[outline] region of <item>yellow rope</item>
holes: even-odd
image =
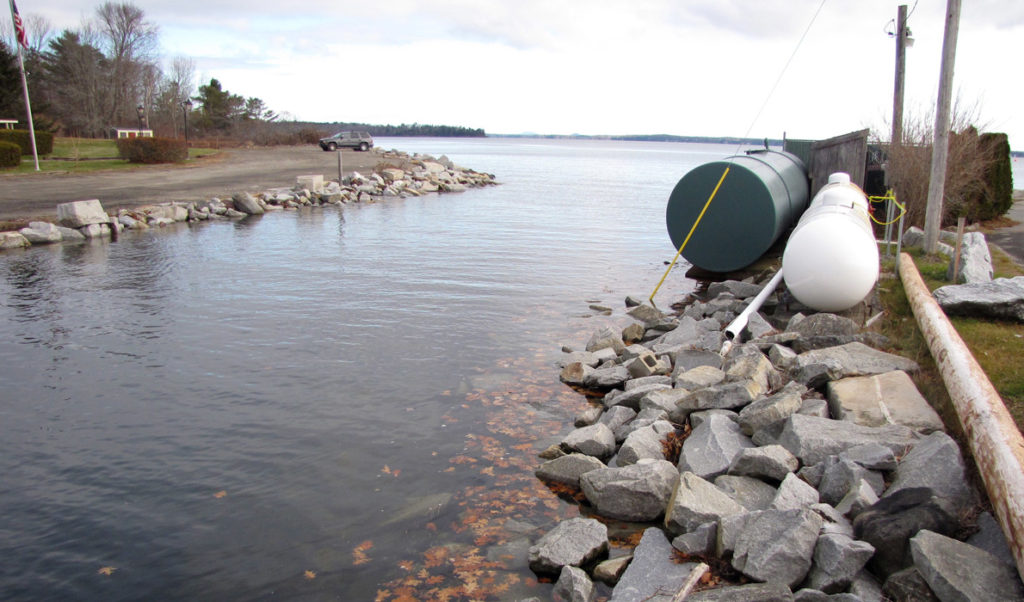
[[[648,300],[654,306],[653,299],[672,269],[699,224],[730,170],[727,165],[720,179],[713,190],[704,206],[674,257],[658,284],[650,296]]]
[[[869,213],[870,219],[879,225],[884,226],[890,225],[898,222],[901,217],[906,214],[906,207],[897,201],[894,193],[892,190],[888,190],[886,196],[872,196],[868,197],[870,202],[875,203],[875,202],[892,201],[900,210],[899,214],[892,220],[888,222],[884,222],[877,220],[874,216]]]

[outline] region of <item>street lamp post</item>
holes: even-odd
[[[139,123],[139,131],[140,129],[139,135],[141,136],[142,131],[143,127],[143,120],[145,113],[145,107],[141,104],[137,106],[137,112]]]
[[[189,136],[188,117],[193,107],[193,103],[190,99],[186,99],[182,104],[183,109],[184,123],[184,134],[185,136],[186,150],[189,146]]]

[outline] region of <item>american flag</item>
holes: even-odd
[[[16,33],[17,39],[20,44],[25,50],[29,49],[26,33],[23,22],[18,11],[15,1],[11,0],[12,19]]]

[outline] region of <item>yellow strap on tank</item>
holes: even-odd
[[[670,272],[702,219],[725,179],[731,168],[727,165],[720,179],[713,190],[704,206],[674,257],[658,284],[650,296],[648,300],[654,306],[653,299]]]
[[[905,206],[897,201],[894,192],[890,188],[885,196],[869,196],[869,201],[872,203],[886,201],[892,201],[900,211],[899,214],[894,217],[894,219],[888,222],[884,222],[877,220],[874,216],[869,214],[870,219],[879,225],[884,226],[890,225],[895,223],[901,219],[907,211]]]

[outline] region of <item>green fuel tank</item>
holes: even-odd
[[[691,170],[680,179],[670,195],[666,211],[667,229],[676,250],[681,246],[720,180],[721,185],[682,253],[683,257],[694,266],[713,272],[728,272],[746,267],[762,256],[786,230],[796,223],[808,204],[809,187],[806,167],[797,156],[784,151],[758,150],[701,165]],[[730,171],[722,181],[726,167]]]

